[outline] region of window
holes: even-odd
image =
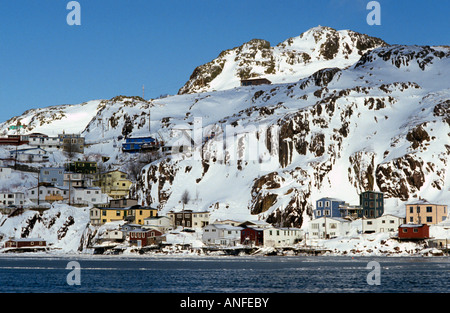
[[[318,207],[322,207],[323,206],[323,202],[322,201],[318,201]]]
[[[426,209],[426,211],[427,213],[431,213],[432,211],[432,207],[431,206],[427,206]]]
[[[410,209],[410,213],[413,213],[413,207],[411,205]]]
[[[431,216],[427,216],[426,219],[426,220],[428,223],[432,223],[433,221]]]
[[[330,207],[330,201],[325,201],[325,207]]]
[[[420,206],[417,206],[417,213],[420,213]]]
[[[414,233],[418,233],[418,229],[416,228],[414,228],[413,231]]]

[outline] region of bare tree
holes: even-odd
[[[71,160],[73,159],[76,154],[77,150],[77,147],[75,143],[73,143],[71,139],[65,139],[63,143],[63,150],[68,158]]]
[[[184,211],[184,207],[190,200],[190,195],[188,191],[186,190],[185,190],[182,195],[181,197],[181,201],[183,205],[183,209]]]

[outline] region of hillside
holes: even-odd
[[[316,200],[324,196],[340,198],[351,204],[358,204],[358,194],[365,190],[377,190],[385,193],[387,213],[404,215],[404,203],[421,197],[433,202],[450,203],[448,163],[450,152],[449,85],[450,49],[446,47],[388,45],[381,41],[347,31],[335,31],[328,28],[316,28],[274,47],[256,40],[221,54],[224,59],[240,58],[252,51],[256,52],[254,60],[265,57],[274,60],[273,74],[266,73],[268,67],[257,62],[244,64],[250,76],[265,74],[274,84],[255,87],[239,87],[238,62],[232,62],[233,69],[226,72],[226,65],[216,76],[210,63],[193,72],[215,76],[207,85],[199,85],[195,74],[175,96],[147,101],[138,97],[119,96],[108,100],[95,100],[84,104],[31,110],[0,125],[0,133],[13,133],[6,128],[19,123],[27,125],[26,132],[82,132],[89,144],[86,155],[106,155],[112,158],[105,164],[114,167],[126,166],[134,157],[120,153],[122,137],[150,135],[168,142],[179,137],[183,128],[196,140],[200,135],[192,130],[200,126],[203,138],[215,132],[215,137],[203,143],[199,140],[193,152],[167,156],[147,165],[143,170],[132,192],[144,203],[157,207],[163,215],[173,208],[181,208],[181,195],[186,189],[192,198],[187,207],[212,211],[212,218],[263,219],[278,225],[306,227]],[[286,67],[287,48],[309,54],[308,63],[297,56],[291,67]],[[335,50],[330,42],[336,42],[338,46]],[[361,49],[352,49],[351,43]]]

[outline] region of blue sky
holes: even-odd
[[[218,56],[221,51],[235,47],[254,38],[266,39],[274,45],[318,25],[327,26],[340,30],[349,29],[381,38],[389,43],[428,45],[450,45],[450,24],[448,16],[450,1],[444,0],[429,1],[379,0],[381,8],[381,25],[369,26],[366,21],[368,0],[318,0],[314,1],[294,0],[118,0],[79,0],[81,11],[81,26],[69,26],[66,22],[68,0],[0,0],[0,123],[29,109],[62,104],[76,104],[95,99],[108,99],[118,95],[142,95],[142,85],[145,85],[145,98],[154,98],[164,94],[175,94],[188,79],[195,67],[208,62]]]

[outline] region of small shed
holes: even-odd
[[[430,238],[429,233],[429,226],[426,224],[403,224],[399,226],[398,231],[398,235],[399,239],[414,240],[421,240]]]
[[[20,249],[45,249],[47,245],[45,240],[44,240],[40,238],[16,238],[12,239],[7,240],[4,245],[5,248]]]
[[[242,79],[241,82],[241,86],[254,86],[267,84],[271,84],[271,81],[265,78],[252,78],[250,79]]]

